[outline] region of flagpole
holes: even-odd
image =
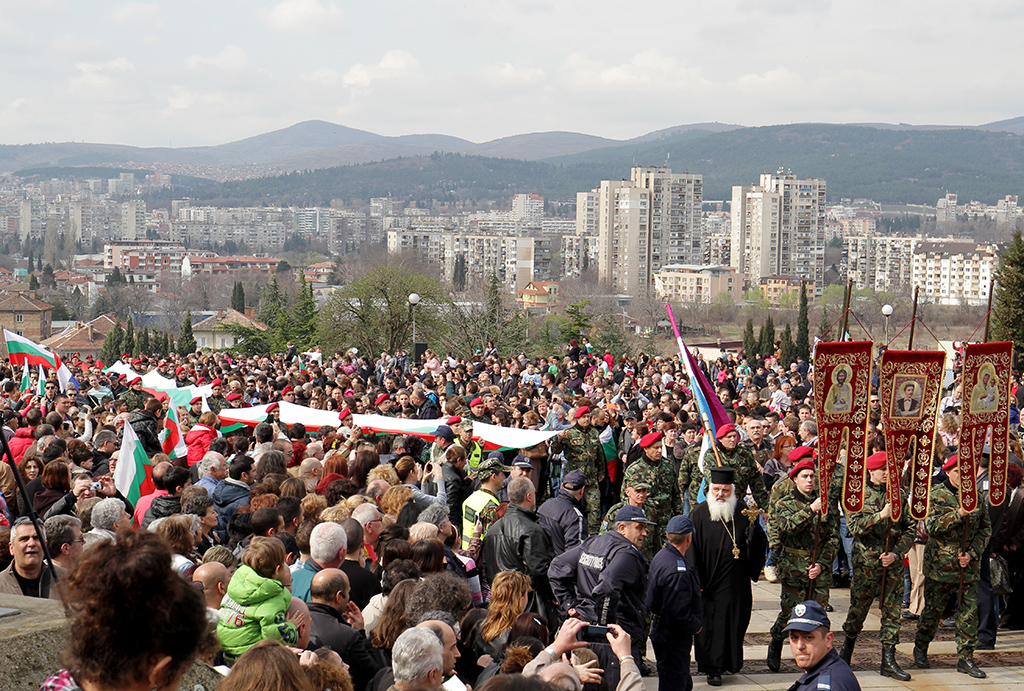
[[[913,350],[913,346],[915,333],[917,310],[918,306],[919,290],[920,286],[916,284],[914,291],[912,313],[912,318],[910,328],[908,350]]]
[[[987,310],[985,320],[985,326],[983,343],[987,343],[989,340],[989,336],[990,316],[992,311],[992,307],[994,288],[994,279],[990,279],[990,283]]]
[[[849,315],[853,284],[853,280],[849,279],[844,301],[844,306],[842,328],[839,341],[842,342],[847,341]]]

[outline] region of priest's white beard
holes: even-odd
[[[735,493],[728,498],[723,500],[719,500],[712,496],[708,496],[708,507],[712,521],[721,522],[732,522],[738,501]]]

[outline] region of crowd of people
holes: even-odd
[[[1,464],[0,592],[65,600],[75,631],[62,668],[42,688],[174,688],[195,657],[229,669],[222,689],[354,689],[360,691],[451,689],[643,688],[642,675],[658,674],[660,689],[691,689],[691,653],[711,686],[744,667],[743,644],[753,605],[751,585],[762,578],[781,584],[779,615],[771,630],[766,664],[778,672],[786,639],[803,674],[797,688],[859,688],[848,666],[871,603],[882,592],[881,674],[908,680],[895,655],[901,622],[918,619],[913,663],[927,669],[929,645],[944,615],[956,630],[959,672],[981,677],[973,651],[993,647],[998,627],[1024,628],[1024,599],[993,583],[992,559],[1002,558],[1011,587],[1023,576],[1024,499],[1015,414],[1007,502],[964,513],[957,502],[956,450],[962,390],[957,377],[940,404],[931,507],[927,521],[893,520],[885,489],[885,417],[878,404],[877,375],[871,400],[864,510],[844,515],[834,491],[824,507],[818,487],[814,371],[805,358],[782,364],[778,354],[725,353],[712,361],[696,358],[730,419],[707,441],[680,357],[622,356],[596,352],[585,338],[554,358],[502,355],[492,346],[468,359],[441,358],[429,350],[420,365],[403,355],[289,351],[260,357],[215,352],[166,358],[124,356],[120,373],[73,356],[67,362],[76,379],[62,389],[57,377],[23,387],[18,370],[0,364],[4,439],[16,465]],[[188,451],[171,458],[160,443],[169,398],[146,390],[140,375],[154,370],[180,386],[212,387],[176,410]],[[131,427],[150,460],[152,489],[132,504],[113,481],[125,426]],[[336,412],[341,425],[310,428],[300,420],[282,421],[280,406],[252,427],[221,423],[224,410],[276,402]],[[473,430],[479,423],[552,433],[547,440],[525,448],[484,449]],[[353,416],[366,413],[429,421],[437,426],[428,436],[376,434],[358,427]],[[842,650],[834,651],[828,614],[834,586],[851,587]],[[978,487],[987,490],[987,455],[979,467]],[[1010,406],[1017,410],[1015,373]]]

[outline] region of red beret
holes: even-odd
[[[590,410],[588,406],[581,406],[575,411],[574,419],[578,419],[582,416],[590,413]]]
[[[292,392],[294,388],[290,385],[284,387],[281,392],[282,396],[286,395]]]
[[[868,457],[866,461],[866,466],[868,470],[876,470],[885,466],[886,462],[886,451],[879,451]]]
[[[134,359],[130,361],[133,366],[137,364],[141,364],[141,359],[137,358]]]
[[[815,464],[813,460],[809,459],[804,459],[797,463],[789,472],[789,478],[795,480],[797,475],[802,471],[806,469],[810,469],[815,470]]]
[[[447,419],[445,425],[450,426],[460,424],[462,420],[461,416],[453,415]]]
[[[201,376],[201,377],[198,378],[196,383],[199,384],[201,384],[207,381],[206,378]]]
[[[339,411],[339,420],[343,420],[348,416],[352,415],[352,411],[349,407],[345,407]]]
[[[235,392],[233,392],[228,394],[225,398],[229,401],[233,401],[242,398],[242,394]]]
[[[947,471],[951,469],[957,465],[959,460],[958,454],[952,456],[943,464],[942,469],[943,471]]]
[[[203,400],[201,396],[197,396],[190,400],[190,405],[192,405]]]
[[[375,399],[375,405],[378,406],[383,402],[390,399],[390,395],[386,393],[382,393]]]
[[[167,361],[162,359],[162,360],[159,361],[158,366],[165,366],[168,364]]]
[[[471,408],[476,406],[479,405],[483,405],[483,400],[479,397],[472,399],[470,406]]]
[[[639,441],[639,445],[643,448],[647,448],[658,442],[662,439],[662,432],[651,432],[643,436]]]
[[[184,371],[184,367],[180,366],[175,369],[175,375],[177,375],[183,372]]]
[[[130,384],[133,385],[136,383],[140,383],[143,381],[142,380],[141,376],[135,376],[135,377],[131,379]]]
[[[222,384],[222,380],[218,378],[216,378],[211,382],[211,386],[218,386]]]
[[[789,462],[798,462],[804,458],[814,458],[814,450],[812,447],[804,446],[793,448],[788,457]]]
[[[727,423],[719,428],[716,433],[716,439],[721,440],[728,434],[736,431],[735,425],[731,423]]]

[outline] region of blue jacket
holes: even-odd
[[[702,627],[703,606],[700,581],[696,571],[673,545],[668,544],[657,553],[651,563],[646,601],[646,605],[651,614],[659,617],[658,624],[654,629],[668,635],[695,635]]]
[[[861,691],[860,685],[848,664],[842,660],[833,647],[813,668],[804,673],[797,682],[790,687],[787,691]]]
[[[213,495],[215,509],[218,515],[218,524],[216,530],[223,544],[228,543],[227,528],[231,518],[238,509],[249,502],[249,487],[240,481],[226,480],[218,485]]]
[[[303,566],[293,574],[292,593],[293,596],[301,599],[305,602],[309,603],[311,599],[311,583],[314,576],[323,568],[311,558],[303,562]]]

